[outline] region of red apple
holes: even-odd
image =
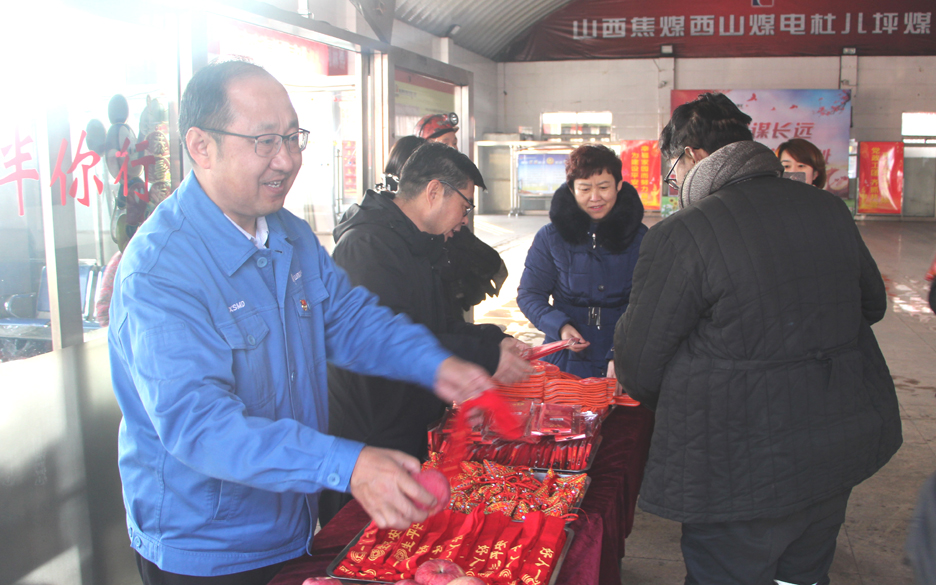
[[[426,469],[413,476],[420,485],[436,498],[438,504],[429,510],[431,516],[448,508],[451,489],[448,479],[440,471],[433,469]],[[414,502],[421,509],[425,509],[420,503]]]
[[[302,585],[340,585],[341,583],[340,579],[329,577],[311,577],[303,581]]]
[[[416,569],[415,576],[415,580],[421,585],[446,585],[451,581],[459,577],[464,576],[464,571],[458,565],[451,561],[443,559],[433,559],[425,562]]]
[[[452,580],[447,585],[486,585],[486,582],[482,579],[478,577],[472,576],[463,576]]]
[[[394,585],[419,585],[419,584],[416,580],[412,579],[404,579],[396,582]]]

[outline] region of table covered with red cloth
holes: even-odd
[[[557,585],[620,585],[620,561],[625,551],[625,537],[630,534],[634,519],[635,507],[649,448],[653,425],[653,413],[642,407],[622,407],[618,406],[605,420],[602,427],[602,441],[589,474],[592,479],[578,518],[570,524],[575,536],[563,567],[557,579]],[[325,575],[327,566],[361,530],[371,519],[353,499],[314,537],[311,553],[288,562],[269,585],[299,585],[308,577]]]

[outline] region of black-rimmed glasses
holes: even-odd
[[[677,181],[673,176],[675,169],[681,158],[686,152],[682,152],[677,158],[672,167],[665,177],[664,182],[674,189],[679,189],[679,185]]]
[[[464,212],[464,217],[466,217],[474,210],[475,206],[473,202],[465,196],[456,188],[452,185],[444,181],[440,180],[439,182],[449,188],[455,191],[469,206]]]
[[[240,137],[250,139],[255,141],[255,153],[262,157],[266,158],[275,156],[279,151],[285,141],[287,147],[287,151],[293,154],[297,154],[305,149],[307,145],[310,132],[308,130],[300,129],[296,132],[286,135],[281,135],[272,133],[253,136],[234,133],[226,131],[208,128],[200,128],[205,131],[225,135]]]

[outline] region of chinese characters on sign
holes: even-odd
[[[859,170],[858,213],[885,214],[900,214],[902,209],[903,173],[904,152],[902,142],[861,142],[859,150]]]
[[[629,183],[637,190],[643,203],[645,210],[660,210],[661,170],[661,156],[656,139],[643,141],[623,141],[621,152],[623,180]]]
[[[62,206],[67,203],[66,194],[85,206],[90,206],[90,189],[89,174],[98,195],[102,194],[104,185],[99,176],[90,172],[101,162],[101,156],[95,152],[84,150],[87,133],[82,131],[71,164],[65,169],[65,158],[69,151],[69,143],[64,138],[60,144],[55,165],[51,172],[50,189],[54,190],[57,183]],[[32,135],[21,139],[19,130],[16,130],[11,143],[0,146],[4,169],[14,169],[8,174],[0,178],[0,185],[8,183],[16,183],[18,202],[18,212],[21,217],[25,214],[23,199],[23,180],[41,180],[33,162],[33,168],[24,168],[24,164],[34,160],[32,152],[22,150],[28,145],[33,143]],[[145,140],[135,145],[134,149],[139,155],[131,156],[129,140],[127,140],[116,157],[120,162],[120,170],[113,184],[122,186],[124,198],[130,195],[129,167],[142,166],[145,174],[149,174],[149,168],[155,161],[155,157],[144,154],[149,145]],[[137,181],[132,191],[142,202],[149,203],[147,181]],[[78,196],[78,180],[73,178],[69,182],[69,178],[81,166],[81,197]]]
[[[827,181],[823,188],[843,198],[849,197],[848,164],[848,150],[851,120],[851,95],[849,90],[698,90],[676,90],[671,92],[671,110],[682,104],[695,99],[702,93],[709,91],[717,91],[726,95],[746,114],[753,118],[749,126],[754,140],[776,150],[783,143],[794,138],[804,139],[814,144],[825,156]]]
[[[18,215],[24,216],[24,208],[22,182],[27,179],[32,180],[39,180],[39,175],[37,169],[24,169],[23,164],[32,160],[31,154],[21,151],[23,147],[28,145],[33,142],[32,136],[28,136],[24,139],[20,138],[19,130],[16,130],[12,144],[5,146],[0,146],[0,153],[6,158],[11,149],[14,151],[12,158],[4,163],[5,168],[13,167],[13,171],[6,176],[0,179],[0,185],[12,182],[16,182],[18,201]]]
[[[879,34],[930,35],[931,31],[932,12],[877,12],[869,15],[859,12],[839,14],[765,14],[716,16],[712,15],[692,15],[688,17],[688,30],[686,26],[687,19],[685,15],[673,16],[590,19],[573,20],[571,33],[573,39],[647,37],[673,38],[687,36],[771,36],[784,33],[790,35]]]
[[[856,49],[854,54],[864,56],[893,55],[936,55],[936,37],[933,20],[936,7],[931,0],[851,0],[847,5],[838,0],[785,0],[781,3],[764,0],[741,0],[701,4],[687,0],[670,0],[664,3],[622,2],[618,0],[574,0],[531,27],[523,37],[510,45],[505,61],[535,61],[573,59],[604,59],[661,56],[661,46],[668,45],[672,50],[666,52],[676,57],[839,56],[844,47]]]

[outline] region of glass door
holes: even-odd
[[[361,193],[361,146],[362,134],[360,77],[361,61],[359,53],[291,34],[222,16],[211,15],[208,19],[208,60],[232,56],[245,57],[264,68],[286,86],[299,118],[300,126],[311,131],[308,145],[303,157],[303,166],[285,202],[286,209],[305,219],[317,234],[330,234],[340,214],[351,204],[357,201]]]

